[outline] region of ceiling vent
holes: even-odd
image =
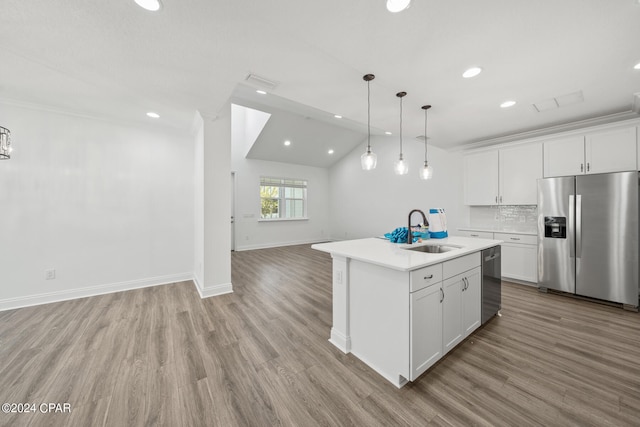
[[[569,105],[584,102],[584,97],[582,91],[578,91],[576,92],[544,100],[532,104],[537,112],[541,112],[550,110],[555,109]]]
[[[249,83],[272,90],[276,88],[279,83],[257,75],[251,73],[244,79]]]

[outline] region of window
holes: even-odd
[[[307,185],[307,180],[266,177],[260,177],[260,184],[261,214],[261,219],[275,220],[284,219],[306,219]]]

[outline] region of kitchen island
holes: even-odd
[[[333,259],[333,323],[329,341],[343,352],[353,354],[399,388],[409,381],[413,381],[479,326],[481,317],[481,251],[503,243],[499,240],[458,237],[451,237],[444,239],[434,239],[412,245],[391,243],[385,239],[373,238],[316,244],[311,248],[330,253]]]

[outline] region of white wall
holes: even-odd
[[[198,289],[202,297],[212,296],[232,292],[231,273],[230,217],[231,183],[230,170],[231,147],[231,115],[230,106],[228,103],[215,119],[203,118],[203,150],[201,154],[203,159],[203,236],[203,279]]]
[[[145,126],[109,122],[35,109],[0,104],[0,118],[2,125],[11,129],[14,151],[11,159],[0,163],[0,309],[4,309],[188,279],[193,276],[194,242],[194,178],[193,169],[194,147],[192,136],[161,128],[156,122]],[[45,280],[46,269],[56,269],[55,280]]]
[[[195,285],[201,291],[204,286],[204,262],[205,254],[204,249],[205,245],[204,218],[204,199],[205,195],[204,186],[204,120],[200,113],[196,111],[192,127],[192,132],[194,140],[194,240],[194,264],[193,268]]]
[[[429,208],[444,208],[447,214],[448,228],[450,232],[459,226],[468,224],[468,207],[463,206],[463,188],[462,157],[461,153],[450,153],[429,145],[429,163],[434,169],[434,177],[428,181],[420,180],[418,173],[424,163],[424,144],[414,139],[405,139],[403,146],[404,157],[409,163],[409,175],[396,176],[393,171],[393,164],[399,153],[399,143],[397,137],[392,136],[386,137],[372,137],[372,151],[378,155],[377,168],[371,171],[362,171],[360,164],[360,156],[366,149],[364,142],[330,169],[330,179],[331,239],[338,240],[369,237],[383,234],[401,226],[406,227],[408,214],[412,209],[420,209],[427,213]],[[414,222],[418,221],[419,214],[415,216]]]
[[[265,119],[249,114],[241,108],[232,108],[232,169],[235,173],[235,226],[236,250],[242,250],[325,241],[329,239],[329,173],[327,169],[293,164],[247,159],[245,155],[265,123]],[[307,210],[308,220],[268,222],[260,221],[260,209],[259,184],[261,176],[265,176],[304,179],[308,181],[308,203]]]

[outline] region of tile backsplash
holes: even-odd
[[[526,231],[537,231],[537,206],[511,205],[506,206],[476,206],[470,207],[470,226],[474,227],[492,229],[517,230]]]

